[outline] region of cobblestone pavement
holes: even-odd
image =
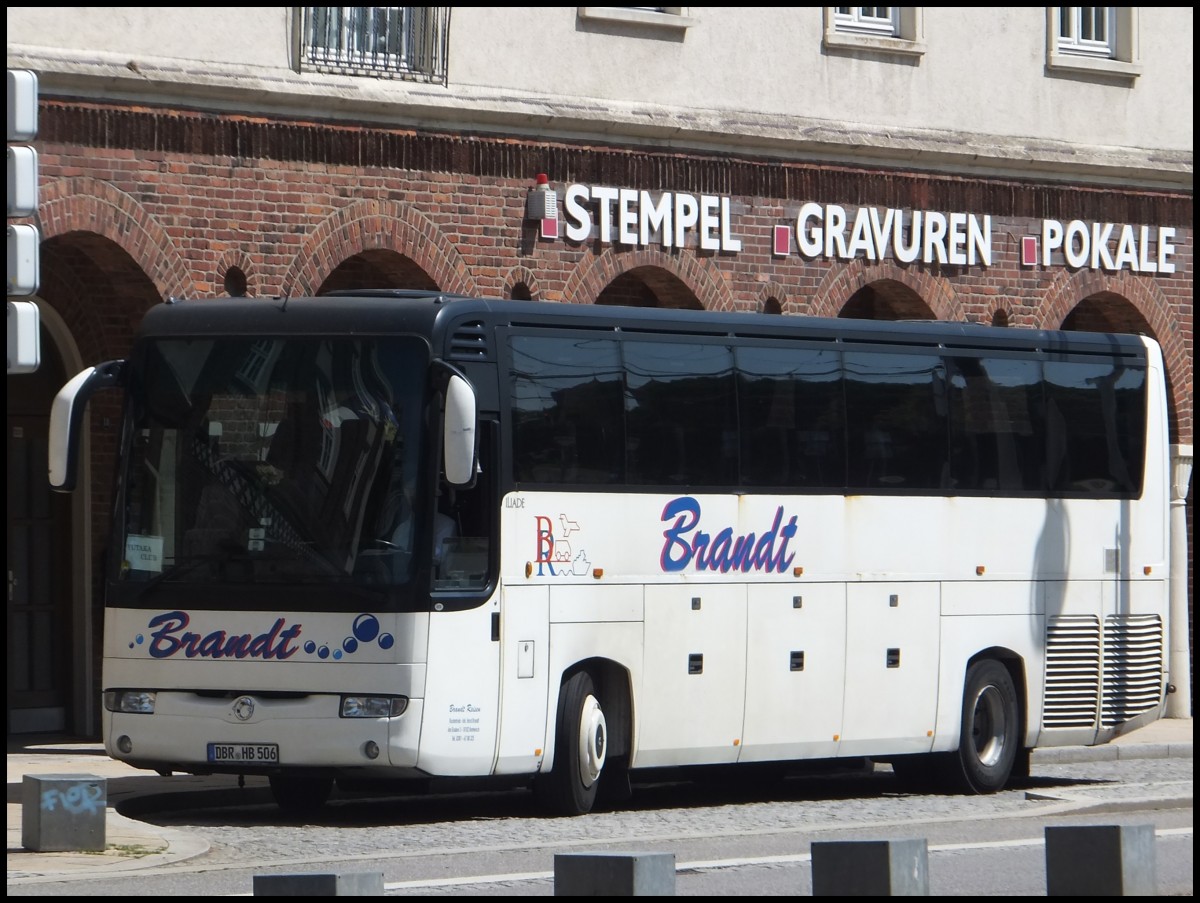
[[[222,810],[149,817],[157,824],[207,836],[212,847],[203,859],[206,867],[288,864],[344,858],[410,857],[416,854],[515,850],[551,846],[559,850],[581,845],[644,844],[663,840],[743,837],[797,833],[846,832],[856,827],[1014,818],[1060,810],[1083,811],[1096,806],[1111,809],[1124,802],[1192,800],[1192,759],[1142,760],[1138,761],[1041,766],[1026,787],[986,796],[918,795],[895,792],[893,778],[884,768],[869,778],[802,779],[784,782],[772,800],[745,793],[722,793],[710,788],[666,787],[639,789],[630,808],[571,819],[539,817],[530,796],[520,793],[387,800],[344,800],[336,802],[318,819],[288,825],[270,803],[245,810]]]

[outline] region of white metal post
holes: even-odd
[[[1176,689],[1167,698],[1167,718],[1192,718],[1191,687],[1191,665],[1189,643],[1188,583],[1189,579],[1187,526],[1185,509],[1192,468],[1193,445],[1171,445],[1170,549],[1171,554],[1170,575],[1170,637],[1169,682]]]

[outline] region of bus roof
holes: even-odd
[[[373,289],[335,292],[313,297],[279,298],[221,298],[167,301],[147,311],[139,336],[153,338],[193,335],[247,336],[312,334],[363,335],[414,333],[429,336],[437,349],[444,333],[474,321],[489,326],[535,327],[759,339],[780,339],[972,349],[1012,350],[1144,356],[1147,339],[1131,334],[1038,330],[935,320],[891,321],[562,303],[481,298],[424,290]]]

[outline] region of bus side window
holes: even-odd
[[[493,499],[496,423],[484,420],[479,423],[480,432],[478,470],[475,484],[470,489],[452,489],[443,483],[440,490],[434,534],[434,589],[483,589],[489,582],[491,567],[491,537],[496,529],[492,513],[496,506]]]

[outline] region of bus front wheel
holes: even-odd
[[[589,813],[595,804],[599,783],[606,759],[608,739],[605,717],[596,695],[591,674],[582,671],[574,674],[562,685],[559,698],[554,764],[550,772],[538,778],[535,788],[542,801],[554,812],[566,815],[577,815]]]
[[[994,659],[983,659],[972,664],[967,672],[964,691],[959,748],[955,757],[954,780],[963,791],[977,794],[994,793],[1004,788],[1009,781],[1021,744],[1019,710],[1015,688],[1011,677],[1004,665]]]

